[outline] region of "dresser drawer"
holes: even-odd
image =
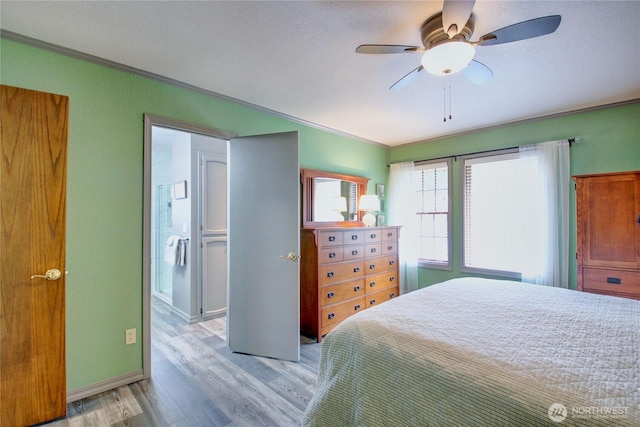
[[[318,281],[320,285],[345,281],[360,278],[364,276],[363,260],[358,260],[356,261],[342,262],[338,263],[322,265],[319,268],[320,271]]]
[[[394,271],[384,273],[365,277],[365,283],[366,293],[374,292],[393,286],[397,285],[398,282],[397,277],[397,273],[398,272]]]
[[[364,296],[365,288],[364,283],[364,279],[360,279],[354,281],[344,282],[337,284],[329,285],[325,286],[320,289],[320,305],[323,306],[340,302],[359,296]]]
[[[381,242],[382,237],[383,230],[372,230],[370,231],[365,231],[364,234],[364,239],[365,243]]]
[[[386,241],[381,243],[381,254],[385,255],[395,253],[399,252],[398,251],[397,245],[397,241]]]
[[[360,245],[351,245],[343,247],[343,258],[346,262],[346,260],[360,259],[364,258],[365,254],[365,247]]]
[[[364,231],[360,230],[356,231],[357,230],[353,230],[349,231],[343,231],[343,244],[346,245],[355,244],[364,242]]]
[[[640,294],[640,272],[635,271],[615,270],[588,268],[583,268],[583,279],[582,286],[584,291],[593,291],[597,292],[601,291],[615,293]]]
[[[344,259],[344,251],[342,247],[336,247],[328,246],[330,247],[325,247],[318,250],[318,263],[322,264],[343,261]]]
[[[398,296],[398,287],[396,286],[394,287],[385,289],[381,291],[376,292],[369,294],[367,294],[365,299],[366,303],[366,308],[372,307],[372,306],[381,304],[382,303]]]
[[[382,237],[382,241],[394,241],[398,239],[398,232],[397,228],[392,228],[394,229],[389,229],[381,230]]]
[[[348,301],[328,306],[322,307],[321,314],[323,335],[328,332],[326,329],[330,329],[348,317],[356,313],[365,309],[365,297],[359,297]]]
[[[377,257],[382,255],[381,247],[381,243],[370,243],[372,244],[367,244],[365,247],[365,251],[366,257]]]
[[[365,271],[366,275],[397,269],[397,254],[387,256],[375,258],[367,258],[364,263]]]
[[[320,248],[331,246],[341,246],[343,243],[343,231],[319,231],[317,234],[317,243]]]

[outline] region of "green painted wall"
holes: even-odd
[[[640,170],[640,103],[633,104],[573,114],[565,116],[490,129],[434,141],[391,149],[389,155],[389,162],[394,163],[402,161],[417,160],[503,148],[572,137],[580,137],[581,143],[573,145],[570,152],[571,175],[620,171]],[[420,286],[425,286],[455,277],[460,277],[461,253],[461,203],[460,186],[461,162],[453,162],[453,272],[430,269],[420,269],[419,276]],[[576,236],[575,191],[571,191],[570,242],[570,287],[576,289]],[[573,190],[573,183],[567,183]]]
[[[300,138],[300,166],[371,177],[369,192],[375,191],[375,184],[386,180],[387,150],[383,147],[339,136],[240,105],[142,77],[0,38],[0,80],[2,84],[67,95],[70,99],[68,154],[67,225],[67,342],[68,388],[72,390],[142,369],[142,276],[143,114],[148,113],[236,132],[241,135],[260,134],[298,130]],[[137,327],[139,334],[138,344],[124,347],[124,330]]]

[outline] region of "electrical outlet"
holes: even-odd
[[[125,331],[125,345],[128,345],[136,343],[136,330],[134,327],[133,329],[129,329]]]

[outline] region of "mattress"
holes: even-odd
[[[463,278],[452,280],[415,291],[350,317],[328,334],[323,343],[316,391],[304,415],[303,426],[526,426],[530,425],[577,426],[640,426],[640,301],[509,281]]]

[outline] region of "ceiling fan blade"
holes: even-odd
[[[443,6],[442,17],[443,29],[445,33],[447,33],[450,38],[456,35],[462,30],[469,19],[475,3],[475,0],[444,0]]]
[[[552,33],[559,27],[561,20],[561,15],[553,15],[542,17],[518,23],[496,30],[481,37],[478,44],[482,46],[497,45],[526,39],[540,36]]]
[[[369,54],[389,54],[398,53],[415,52],[422,49],[416,46],[402,45],[393,45],[371,44],[364,44],[357,47],[355,51],[356,53]]]
[[[475,84],[481,84],[486,82],[493,77],[493,72],[487,66],[476,60],[472,60],[466,68],[461,71],[464,76],[470,81]]]
[[[416,68],[407,74],[395,83],[388,89],[393,90],[398,90],[403,88],[407,86],[415,80],[419,76],[422,71],[424,71],[424,67],[421,65]]]

